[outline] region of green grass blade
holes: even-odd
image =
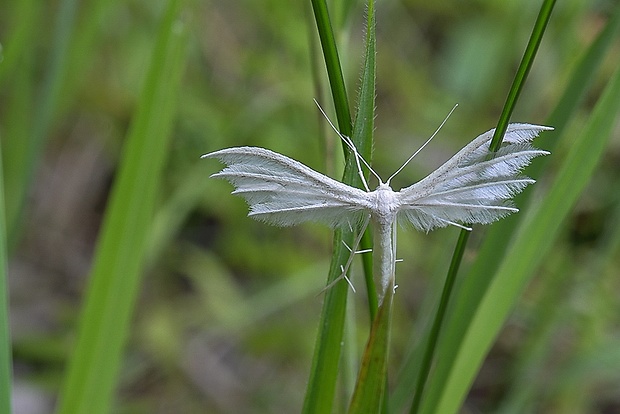
[[[123,344],[128,333],[131,316],[144,266],[145,247],[150,233],[158,184],[167,151],[169,137],[176,105],[176,95],[184,63],[186,38],[185,32],[177,19],[181,1],[171,0],[160,28],[140,103],[130,131],[102,228],[80,324],[77,345],[69,365],[68,372],[58,407],[58,413],[105,413],[111,411],[111,403],[121,360]]]
[[[17,143],[19,153],[27,154],[17,159],[14,166],[9,153],[6,154],[7,170],[12,171],[11,178],[5,189],[11,193],[6,207],[9,243],[13,244],[13,240],[16,238],[26,193],[29,187],[48,132],[51,126],[61,94],[61,87],[68,73],[68,54],[69,46],[75,24],[75,17],[78,4],[77,0],[64,0],[59,3],[59,10],[54,26],[54,31],[52,37],[52,53],[47,64],[41,90],[38,96],[33,118],[29,120],[28,126],[30,129],[25,142]],[[36,18],[29,13],[37,13],[28,6],[25,18],[28,22]],[[19,34],[17,41],[23,40],[29,36]],[[25,48],[32,47],[26,44]]]
[[[48,135],[52,132],[58,116],[73,97],[83,75],[86,63],[91,62],[96,49],[92,44],[101,25],[103,10],[110,10],[116,2],[103,0],[88,3],[81,12],[78,25],[75,18],[79,4],[76,0],[60,1],[55,15],[54,30],[48,44],[47,40],[40,44],[45,25],[40,22],[48,17],[44,15],[44,9],[33,0],[15,1],[10,19],[13,29],[5,44],[4,59],[0,67],[0,85],[9,88],[13,91],[6,116],[7,121],[4,138],[4,151],[6,206],[9,250],[19,240],[24,200],[30,186]],[[36,64],[42,49],[49,50],[42,80],[37,79],[40,68]]]
[[[393,289],[388,288],[379,310],[376,288],[371,263],[367,263],[365,276],[368,298],[369,310],[372,326],[349,410],[350,413],[376,413],[387,407],[386,390],[390,332],[392,313]],[[374,0],[369,0],[367,10],[367,26],[365,44],[365,58],[362,73],[361,84],[353,132],[353,139],[358,149],[365,157],[368,162],[372,147],[374,126],[376,83],[376,46],[375,23],[375,5]],[[362,245],[365,250],[370,245]],[[369,232],[365,235],[370,238]]]
[[[449,413],[457,412],[459,406],[466,394],[483,359],[515,302],[551,247],[560,230],[560,226],[571,210],[581,192],[590,179],[607,145],[617,117],[620,112],[620,67],[608,84],[585,128],[574,143],[559,172],[556,180],[538,208],[524,224],[517,234],[489,287],[478,306],[462,341],[457,349],[455,358],[437,404],[427,407],[426,412]]]
[[[328,75],[329,82],[335,107],[338,127],[342,134],[350,137],[352,130],[350,108],[342,70],[327,5],[325,0],[312,0],[312,5],[323,54]],[[343,148],[347,153],[346,148],[343,143]]]
[[[548,276],[539,279],[537,288],[542,294],[533,312],[531,332],[514,363],[511,386],[496,412],[504,414],[516,414],[536,411],[537,407],[558,405],[545,405],[546,401],[540,397],[546,394],[547,400],[550,393],[541,380],[532,380],[536,378],[548,378],[548,360],[553,359],[557,344],[556,340],[567,320],[580,316],[579,312],[575,312],[573,298],[576,291],[582,289],[586,280],[590,289],[581,295],[585,303],[598,303],[594,307],[602,311],[590,311],[580,324],[601,326],[606,323],[612,325],[614,320],[608,321],[615,313],[606,306],[605,294],[615,282],[616,274],[615,270],[606,273],[607,268],[612,268],[620,250],[620,199],[616,196],[616,203],[594,251],[599,252],[595,257],[579,262],[579,267],[575,272],[574,263],[567,261],[561,256],[555,260],[563,261],[558,267],[559,271],[551,272]],[[598,340],[587,330],[578,334],[571,346],[574,359],[590,354],[594,345]],[[582,372],[576,388],[588,389],[587,383],[596,383],[600,370],[588,375]],[[620,194],[620,182],[615,182],[610,189],[611,194]],[[555,388],[558,382],[564,382],[565,376],[557,373],[553,376],[561,381],[555,381]],[[570,397],[575,394],[574,389],[567,389],[569,404],[573,403]],[[590,398],[589,394],[580,392],[579,400]]]
[[[453,359],[457,354],[456,350],[461,342],[477,306],[488,287],[504,254],[507,239],[512,235],[524,214],[518,214],[503,220],[491,226],[482,245],[476,261],[455,293],[454,310],[446,322],[445,334],[438,351],[443,357],[437,364],[431,387],[429,387],[430,398],[436,401],[453,364]],[[545,143],[542,147],[550,150],[556,143],[559,131],[563,130],[572,113],[584,96],[587,85],[591,84],[595,74],[612,42],[620,29],[620,8],[617,7],[606,27],[589,49],[577,67],[557,107],[550,116],[548,124],[554,126],[556,130],[541,138]],[[528,168],[527,175],[538,177],[540,168],[549,159],[543,159]],[[526,191],[515,198],[518,206],[525,206],[530,193]]]
[[[9,321],[8,268],[5,211],[3,181],[2,157],[0,151],[0,412],[5,413],[11,413],[12,366],[11,361],[11,339],[9,325]]]
[[[604,28],[599,34],[595,40],[581,59],[577,67],[558,104],[548,119],[548,125],[553,126],[557,135],[561,135],[578,105],[594,80],[594,76],[613,43],[620,32],[620,5],[617,5]],[[530,174],[533,169],[542,164],[538,163],[528,170]],[[555,143],[551,140],[550,144]]]
[[[533,64],[535,57],[551,15],[556,0],[544,0],[527,46],[511,87],[501,114],[492,140],[489,149],[494,152],[499,149],[510,119],[526,80],[528,74]],[[453,255],[453,259],[446,278],[446,282],[429,338],[426,342],[428,347],[425,351],[417,381],[413,402],[410,409],[410,413],[418,413],[423,396],[422,394],[427,380],[441,327],[444,323],[444,318],[450,297],[467,243],[468,235],[466,230],[462,230]]]
[[[388,287],[382,303],[379,307],[371,329],[366,349],[363,357],[358,380],[349,410],[349,414],[375,414],[381,412],[384,403],[384,399],[387,375],[387,366],[389,350],[393,297],[394,287]]]
[[[372,149],[374,126],[376,86],[376,56],[375,13],[374,0],[369,0],[367,10],[367,26],[365,42],[365,56],[362,73],[355,122],[354,122],[352,139],[361,155],[370,163]],[[378,303],[373,273],[372,255],[363,255],[365,279],[368,299],[370,320],[374,321]],[[361,243],[361,248],[365,250],[372,247],[372,237],[368,229]]]
[[[556,0],[545,0],[542,5],[540,10],[528,43],[525,50],[524,55],[518,68],[506,101],[501,114],[492,140],[490,144],[490,151],[497,152],[500,147],[509,122],[530,70],[532,66],[537,52],[548,24]]]
[[[303,413],[318,413],[331,412],[340,362],[340,353],[344,327],[348,286],[344,281],[335,285],[326,291],[315,348],[310,376],[304,401]],[[372,145],[372,126],[368,127],[368,122],[372,122],[373,117],[366,117],[367,106],[369,102],[365,95],[365,105],[358,109],[365,115],[356,118],[356,130],[352,131],[349,104],[340,63],[326,3],[321,0],[313,0],[312,5],[323,52],[340,132],[344,135],[352,138],[361,154],[368,159]],[[350,252],[344,248],[343,241],[352,246],[353,232],[337,230],[334,236],[334,249],[328,279],[328,284],[341,275],[341,267],[349,258]],[[347,160],[342,182],[360,187],[361,183],[354,161],[343,143]],[[369,84],[363,81],[361,93],[372,87],[372,99],[374,111],[374,51],[371,55],[373,70],[366,75],[373,81]],[[363,246],[368,244],[366,235]],[[364,268],[369,269],[367,260]]]
[[[318,329],[310,375],[304,399],[303,412],[308,414],[331,412],[335,393],[344,327],[348,289],[347,283],[338,283],[326,291]],[[339,129],[342,134],[351,136],[351,119],[347,94],[334,36],[326,2],[322,0],[313,0],[312,5],[327,71]],[[340,265],[346,263],[348,252],[343,246],[343,239],[350,244],[353,238],[351,233],[346,234],[341,230],[336,230],[333,241],[334,251],[331,262],[328,279],[328,284],[340,275]],[[345,180],[351,177],[349,163],[345,171]]]
[[[303,413],[318,413],[331,412],[335,392],[343,333],[348,287],[347,283],[338,283],[327,290],[322,310],[319,328],[317,335],[309,381],[305,396],[303,409]],[[340,263],[345,263],[348,258],[348,250],[336,247],[342,245],[343,235],[341,230],[337,230],[334,236],[334,247],[338,256],[332,257],[329,273],[332,281],[331,275],[340,273]]]
[[[410,411],[417,414],[423,396],[427,378],[430,371],[431,365],[441,329],[455,282],[456,277],[465,249],[470,233],[469,231],[461,231],[457,243],[451,262],[440,300],[435,319],[433,321],[420,367],[417,379],[415,383],[416,389]]]

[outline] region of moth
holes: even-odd
[[[501,149],[494,153],[489,151],[489,145],[494,133],[494,128],[478,136],[437,169],[421,180],[398,191],[391,189],[390,182],[429,141],[432,137],[415,153],[384,183],[359,154],[351,140],[345,136],[340,135],[352,152],[365,189],[353,187],[326,176],[287,156],[259,147],[233,147],[205,154],[201,158],[215,158],[226,164],[225,168],[210,176],[227,180],[237,188],[231,193],[244,197],[250,207],[249,216],[273,225],[290,226],[309,221],[321,222],[331,227],[353,228],[361,224],[356,243],[370,220],[375,226],[376,241],[373,254],[378,255],[383,293],[390,285],[394,286],[394,271],[397,225],[408,225],[425,232],[450,225],[469,230],[472,224],[488,224],[518,211],[510,199],[536,180],[519,174],[536,157],[550,154],[532,146],[531,141],[542,132],[554,128],[514,122],[508,126]],[[370,190],[362,172],[362,162],[380,182],[374,190]],[[352,255],[340,276],[345,277]]]

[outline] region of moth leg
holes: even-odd
[[[349,285],[351,289],[355,294],[356,292],[356,288],[355,290],[354,286],[344,271],[344,266],[342,265],[340,266],[342,273],[343,271],[342,276],[346,281]]]
[[[361,250],[354,251],[348,246],[344,240],[342,242],[343,244],[347,249],[350,252],[354,254],[363,254],[372,252],[372,248]]]
[[[363,222],[359,232],[356,237],[354,241],[353,248],[349,248],[344,241],[345,246],[351,253],[347,261],[344,266],[341,266],[342,274],[335,279],[324,288],[322,289],[321,293],[327,290],[333,286],[342,279],[345,279],[349,284],[355,293],[355,290],[352,285],[352,284],[347,276],[347,274],[352,263],[355,255],[357,253],[356,250],[360,243],[364,233],[369,223],[370,215],[367,215]],[[367,251],[361,251],[365,253]]]
[[[434,215],[430,215],[437,220],[459,228],[468,231],[472,231],[472,228],[460,224],[449,220],[443,219]]]

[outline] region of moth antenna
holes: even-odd
[[[454,111],[458,106],[456,103],[451,110],[447,115],[439,126],[427,141],[416,151],[409,157],[397,171],[390,176],[386,182],[389,186],[390,181],[407,166],[410,161],[425,148],[438,133],[443,126]]]
[[[350,138],[339,134],[341,138],[350,148],[354,155],[358,174],[367,192],[370,192],[370,190],[363,173],[360,163],[360,158],[368,168],[367,162],[362,158],[354,144]]]
[[[318,108],[325,118],[331,127],[354,154],[359,175],[366,190],[369,192],[370,190],[367,183],[360,165],[360,160],[367,167],[374,177],[376,177],[379,183],[383,183],[380,177],[373,169],[369,164],[361,155],[350,138],[340,133],[340,132],[331,121],[316,99],[313,99]]]

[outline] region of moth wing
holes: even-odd
[[[321,222],[332,227],[347,226],[354,226],[363,219],[369,208],[368,193],[335,180],[315,171],[301,163],[278,153],[258,147],[235,147],[221,150],[203,155],[202,158],[215,158],[227,165],[223,170],[210,176],[226,179],[237,188],[231,193],[239,195],[246,199],[250,207],[249,216],[276,225],[287,226],[309,221]]]
[[[526,186],[535,182],[533,179],[519,175],[519,172],[529,164],[533,158],[550,153],[534,148],[530,143],[540,132],[554,129],[549,127],[526,124],[509,124],[503,140],[503,145],[497,153],[490,152],[488,148],[494,133],[494,129],[480,135],[432,173],[420,181],[399,191],[401,208],[398,213],[398,221],[410,223],[416,228],[427,232],[435,228],[449,225],[470,224],[478,223],[487,224],[518,211],[510,200],[516,194],[520,193]]]

